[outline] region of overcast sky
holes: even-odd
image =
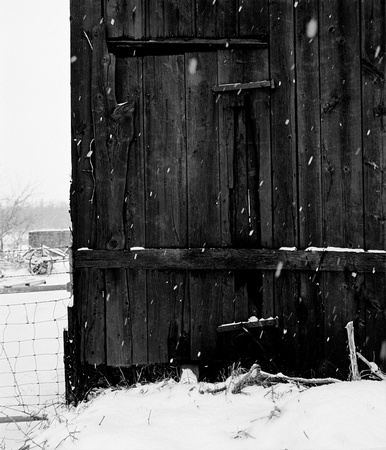
[[[70,47],[69,36],[69,0],[0,0],[0,172],[0,199],[5,197],[11,190],[16,191],[29,183],[36,185],[36,200],[53,201],[68,201],[69,196],[70,168]]]

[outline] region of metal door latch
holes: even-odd
[[[245,83],[241,83],[221,84],[213,87],[212,90],[213,92],[218,93],[230,91],[239,91],[246,90],[263,88],[267,88],[274,89],[275,87],[274,80],[264,80],[262,81],[251,82]]]

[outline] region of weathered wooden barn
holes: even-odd
[[[72,172],[71,209],[73,228],[74,305],[69,312],[66,359],[69,389],[79,395],[91,379],[138,365],[190,362],[206,367],[231,361],[258,361],[264,367],[307,376],[314,374],[348,378],[349,365],[345,324],[353,319],[357,348],[369,359],[386,369],[386,255],[376,250],[386,250],[386,132],[385,81],[386,8],[384,0],[72,0],[71,5],[72,120]],[[260,327],[218,332],[217,326],[251,318],[279,318]],[[324,250],[304,251],[311,246],[366,250],[361,252]]]

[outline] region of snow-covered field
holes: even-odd
[[[386,450],[386,381],[370,381],[344,382],[305,389],[292,384],[278,384],[272,387],[250,386],[238,394],[222,392],[216,395],[198,392],[206,387],[193,380],[189,383],[167,380],[153,384],[140,385],[127,389],[101,391],[94,399],[75,408],[62,407],[50,421],[37,426],[31,434],[30,448],[78,450],[120,450],[217,450],[255,450],[284,449],[331,450],[343,449],[352,450]]]

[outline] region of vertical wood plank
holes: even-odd
[[[299,373],[306,377],[322,376],[322,367],[324,367],[325,359],[325,315],[324,304],[321,289],[321,277],[319,272],[300,272],[297,277],[298,285],[298,302],[296,312],[298,323],[299,345],[299,365],[298,369]]]
[[[219,141],[220,185],[220,203],[221,225],[221,240],[222,246],[232,246],[231,211],[231,197],[234,187],[234,173],[235,135],[234,112],[232,106],[235,106],[238,98],[234,92],[229,94],[218,94],[216,97],[216,108],[218,108],[219,126],[218,137]],[[227,84],[242,79],[242,65],[236,63],[239,56],[239,51],[233,51],[223,50],[218,52],[218,84]]]
[[[147,29],[146,33],[147,37],[191,37],[195,35],[195,1],[179,0],[146,0],[146,25]]]
[[[105,283],[103,271],[98,269],[87,269],[82,271],[79,286],[80,284],[82,295],[82,300],[80,308],[82,316],[79,322],[80,328],[80,337],[81,363],[93,365],[102,365],[106,364],[106,358],[105,335],[106,330],[105,323]]]
[[[146,247],[183,247],[187,245],[187,203],[185,117],[184,59],[181,55],[168,56],[146,57],[144,63],[144,78],[145,114],[144,123],[146,154]]]
[[[97,181],[95,190],[97,213],[97,244],[99,249],[117,250],[125,248],[124,218],[123,214],[125,203],[125,197],[128,161],[131,144],[134,139],[134,102],[127,102],[117,105],[115,97],[115,58],[108,53],[105,38],[104,27],[98,26],[93,29],[93,40],[92,91],[93,99],[92,103],[95,149],[95,177]]]
[[[345,1],[340,2],[325,1],[320,4],[320,56],[321,100],[322,116],[321,131],[323,162],[324,234],[325,244],[348,247],[363,247],[363,198],[361,111],[360,41],[359,2]]]
[[[220,188],[218,140],[218,116],[214,98],[211,89],[217,82],[217,54],[212,52],[206,53],[194,53],[186,55],[186,102],[188,169],[188,247],[208,247],[221,245]],[[191,359],[209,361],[214,355],[217,341],[216,326],[222,322],[221,302],[221,272],[198,272],[192,271],[189,276],[190,312]]]
[[[268,0],[238,0],[238,11],[239,33],[240,36],[248,37],[261,36],[267,36],[269,27]]]
[[[80,2],[71,0],[70,7],[72,20],[71,25],[71,107],[72,145],[71,153],[72,169],[72,178],[70,196],[71,217],[73,226],[73,248],[87,247],[94,248],[95,244],[95,211],[93,197],[95,186],[92,170],[92,162],[88,155],[93,146],[93,137],[91,103],[91,80],[89,76],[92,62],[92,50],[86,38],[87,35],[91,40],[93,27],[101,20],[99,3],[91,0]]]
[[[276,2],[270,1],[269,5],[270,27],[270,62],[271,76],[275,81],[275,91],[271,99],[272,176],[272,189],[273,229],[272,244],[274,248],[285,246],[298,246],[297,155],[296,144],[297,140],[296,129],[296,91],[294,21],[293,3],[281,0]],[[282,341],[284,351],[283,360],[284,366],[283,370],[293,370],[299,360],[299,338],[296,313],[298,302],[298,287],[292,273],[288,272],[281,272],[279,277],[274,279],[274,305],[275,313],[281,320],[284,326]]]
[[[168,37],[185,36],[193,36],[195,29],[195,15],[194,13],[195,5],[194,1],[178,0],[165,0],[164,5],[164,35]]]
[[[340,2],[326,1],[320,3],[319,20],[321,112],[322,187],[323,209],[323,237],[324,245],[334,245],[342,247],[363,247],[363,186],[361,108],[360,39],[360,29],[359,2],[344,1]],[[342,345],[346,338],[346,323],[354,318],[347,312],[353,309],[354,295],[350,275],[339,273],[326,273],[322,278],[322,288],[325,300],[326,358],[326,373],[343,376],[347,375],[347,354]]]
[[[134,39],[139,39],[145,36],[145,15],[144,2],[140,0],[106,0],[104,3],[104,14],[108,38],[120,38],[122,37]]]
[[[386,367],[386,353],[385,355],[386,346],[386,282],[384,274],[377,273],[366,274],[361,299],[361,312],[360,316],[359,329],[356,334],[358,335],[358,345],[359,349],[362,353],[369,361],[373,361],[384,371]]]
[[[270,60],[271,74],[276,86],[275,93],[272,97],[271,109],[272,143],[273,192],[273,247],[290,246],[297,245],[297,192],[296,137],[295,86],[294,24],[293,9],[292,2],[281,0],[270,3]]]
[[[298,163],[299,213],[299,245],[301,249],[312,245],[317,246],[323,246],[323,212],[321,178],[320,121],[319,44],[318,34],[319,18],[318,2],[298,2],[295,12],[296,91],[297,115]],[[299,337],[299,362],[302,372],[309,376],[318,373],[323,362],[325,346],[324,325],[324,311],[322,299],[320,293],[320,277],[309,273],[300,273],[298,278],[299,286],[299,301],[297,309],[299,325],[298,329]]]
[[[286,371],[286,373],[296,373],[299,366],[300,356],[298,320],[298,306],[299,298],[298,285],[294,273],[290,272],[286,273],[283,272],[275,278],[275,306],[277,313],[281,320],[282,334],[278,350],[280,356],[277,360],[280,364],[280,369]]]
[[[385,100],[386,92],[385,78],[386,70],[385,45],[386,39],[386,9],[385,2],[378,0],[362,2],[362,92],[363,148],[365,235],[365,245],[367,249],[385,249],[386,241],[386,230],[385,226],[386,212],[386,182],[383,174],[386,167],[386,136],[385,132],[386,128]]]
[[[187,160],[188,167],[187,171],[189,183],[188,188],[188,213],[189,247],[217,246],[221,243],[219,193],[220,195],[219,176],[218,134],[217,123],[217,111],[215,107],[215,101],[211,89],[217,82],[217,54],[212,52],[186,54],[186,109],[188,153]]]
[[[216,327],[222,323],[221,273],[217,271],[192,271],[190,274],[190,283],[189,288],[191,300],[191,359],[198,361],[214,361],[216,357],[216,350],[218,345]]]
[[[363,149],[365,236],[365,249],[386,249],[386,229],[385,225],[386,213],[386,184],[384,173],[386,166],[386,112],[385,105],[386,87],[385,83],[386,69],[385,47],[386,43],[386,7],[385,2],[378,0],[362,2],[361,6],[362,20],[362,95]],[[384,371],[386,367],[386,332],[385,277],[381,274],[374,273],[365,275],[365,287],[362,306],[363,310],[362,318],[365,331],[362,335],[362,346],[366,359],[376,362]]]
[[[344,275],[338,272],[331,272],[326,276],[322,286],[325,303],[325,344],[326,364],[323,376],[335,376],[344,379],[348,379],[349,365],[349,359],[346,345],[342,344],[347,342],[347,332],[345,327],[349,321],[355,320],[357,313],[358,294],[362,281],[362,277],[356,277],[347,271]]]
[[[134,103],[134,116],[133,120],[134,132],[134,137],[130,149],[128,160],[125,200],[124,221],[126,241],[126,248],[137,246],[145,246],[145,170],[144,153],[143,104],[142,71],[142,58],[118,58],[116,62],[116,96],[118,104],[127,101]]]
[[[233,37],[237,35],[238,29],[238,9],[237,0],[218,0],[214,1],[200,0],[196,0],[196,25],[197,37]]]
[[[186,277],[185,273],[177,272],[149,271],[147,275],[148,305],[148,357],[149,363],[157,363],[172,362],[176,359],[180,359],[182,355],[180,345],[183,347],[189,324],[184,322],[186,315],[185,307]]]
[[[132,331],[132,364],[148,364],[148,322],[146,288],[146,272],[143,270],[127,270],[128,290],[130,312],[130,316]]]
[[[164,0],[146,0],[146,37],[164,37]]]
[[[106,271],[106,290],[105,294],[106,306],[106,358],[107,366],[117,367],[124,366],[128,366],[133,363],[132,358],[132,326],[130,314],[130,307],[127,282],[125,269],[110,269]]]
[[[322,227],[323,220],[322,209],[320,131],[320,95],[319,72],[319,41],[318,36],[319,14],[317,2],[299,2],[295,11],[296,33],[297,115],[298,155],[299,181],[299,242],[300,248],[312,246],[323,246]]]

